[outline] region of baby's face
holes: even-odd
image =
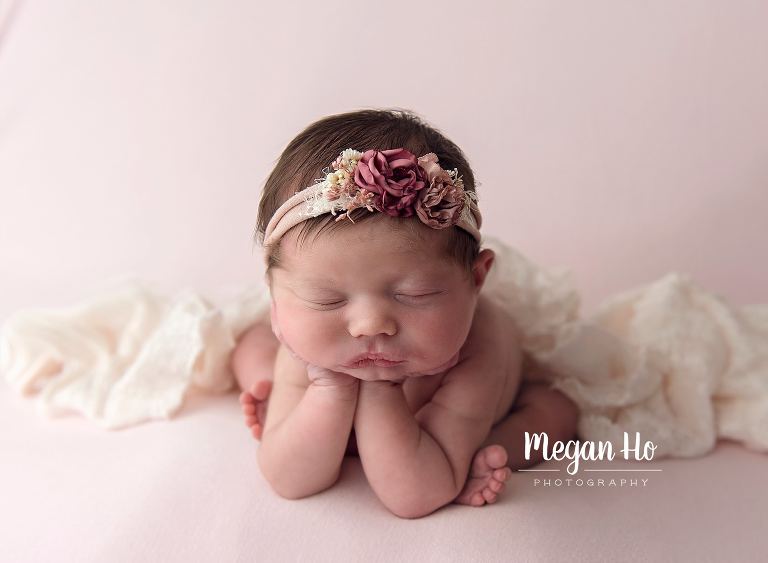
[[[316,240],[304,242],[301,248],[296,247],[296,228],[285,235],[281,242],[281,267],[272,269],[272,320],[283,341],[295,354],[308,363],[351,375],[364,380],[396,380],[437,371],[455,356],[465,341],[471,325],[479,291],[459,265],[442,256],[439,250],[441,238],[448,234],[425,227],[424,243],[406,231],[395,232],[391,221],[385,217],[358,223],[330,234],[322,232]],[[370,360],[356,363],[355,358],[369,353],[379,355],[390,362]]]

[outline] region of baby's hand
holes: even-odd
[[[324,368],[310,364],[306,364],[308,376],[312,384],[320,386],[353,386],[358,384],[358,379],[345,373],[337,372]]]
[[[413,376],[410,374],[405,374],[405,375],[386,377],[383,378],[379,377],[370,377],[360,376],[356,378],[362,381],[375,383],[379,382],[383,382],[390,383],[394,385],[402,385],[408,378]]]

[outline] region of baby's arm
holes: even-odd
[[[366,476],[373,490],[385,506],[395,515],[405,518],[420,517],[451,501],[461,490],[456,488],[452,468],[440,445],[421,429],[407,405],[402,385],[384,381],[361,381],[357,409],[354,421],[358,453]],[[425,513],[421,508],[424,504],[434,508]]]
[[[313,379],[308,385],[307,365],[293,356],[281,345],[276,358],[274,381],[264,430],[258,452],[258,460],[261,471],[276,493],[285,498],[296,499],[312,495],[328,488],[337,481],[351,431],[358,394],[359,381],[349,376],[336,377],[332,371],[325,375],[314,370]]]
[[[384,381],[361,381],[354,423],[358,451],[366,476],[374,491],[389,510],[401,518],[416,518],[426,515],[455,499],[465,484],[472,456],[488,434],[493,424],[493,408],[500,393],[499,384],[501,378],[480,375],[489,367],[481,362],[466,361],[452,368],[431,400],[414,415],[407,405],[402,386]]]

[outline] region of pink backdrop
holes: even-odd
[[[688,273],[702,285],[737,303],[768,302],[768,163],[768,4],[761,2],[577,2],[516,2],[483,4],[460,2],[349,3],[336,1],[262,4],[252,2],[14,2],[0,0],[4,34],[0,49],[0,319],[18,307],[64,305],[86,298],[125,274],[174,290],[186,285],[205,291],[244,284],[260,273],[259,259],[250,249],[260,187],[283,147],[304,125],[324,115],[364,107],[400,106],[416,111],[462,145],[476,171],[487,233],[500,236],[546,267],[572,269],[589,310],[604,297],[675,271]]]
[[[182,0],[82,1],[0,0],[0,322],[16,308],[72,305],[128,275],[174,291],[188,286],[204,292],[243,286],[260,275],[261,264],[250,243],[261,185],[283,147],[306,124],[327,114],[365,107],[400,106],[416,111],[462,145],[475,169],[487,233],[502,237],[545,267],[572,269],[589,311],[606,296],[681,271],[734,303],[768,303],[768,2],[707,0],[470,2],[447,1],[269,2]],[[157,422],[109,434],[77,416],[47,421],[4,383],[0,385],[0,555],[10,561],[112,561],[391,560],[698,560],[764,561],[768,547],[765,529],[765,456],[725,442],[703,459],[653,461],[663,471],[648,490],[534,489],[529,474],[515,473],[503,501],[478,511],[452,506],[420,522],[396,520],[376,501],[357,459],[345,459],[343,478],[335,489],[296,503],[275,496],[255,468],[256,445],[245,429],[235,394],[194,399],[171,423]]]

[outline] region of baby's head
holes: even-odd
[[[292,351],[306,362],[368,380],[394,379],[437,372],[454,361],[471,328],[478,295],[493,260],[493,251],[479,248],[480,215],[474,202],[474,176],[460,148],[410,112],[398,110],[364,110],[326,117],[310,125],[289,143],[267,180],[261,196],[256,239],[265,244],[266,279],[271,291],[273,330]],[[341,171],[323,191],[315,190],[315,216],[298,217],[298,205],[290,212],[292,196],[337,169]],[[389,184],[367,172],[344,178],[345,171],[368,159],[385,176],[393,170]],[[400,363],[388,365],[383,361],[352,364],[355,357],[371,353]],[[317,211],[346,200],[347,218],[336,220],[345,213]],[[368,181],[370,190],[384,185],[378,195],[358,187]],[[363,152],[378,151],[363,158],[348,148]],[[306,209],[305,197],[299,196],[301,209]],[[437,156],[423,159],[414,158],[431,153]],[[349,199],[352,187],[358,199]]]

